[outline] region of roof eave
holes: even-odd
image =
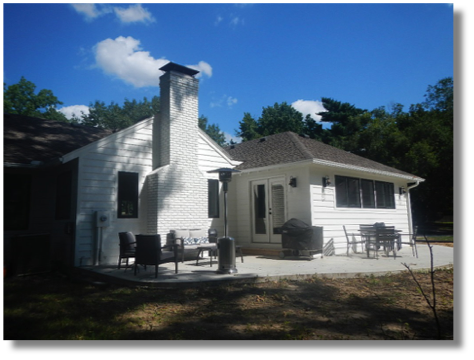
[[[322,165],[336,168],[340,168],[364,172],[381,175],[400,178],[413,181],[421,182],[425,181],[425,179],[418,177],[414,175],[406,174],[401,174],[399,173],[380,170],[358,166],[340,163],[324,160],[314,158],[312,161],[313,164]]]

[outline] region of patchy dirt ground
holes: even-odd
[[[51,274],[5,279],[4,286],[4,336],[5,340],[32,339],[252,339],[258,340],[299,339],[438,339],[438,327],[432,312],[409,272],[380,277],[364,277],[349,279],[328,279],[315,277],[304,281],[282,281],[253,284],[238,284],[182,289],[162,289],[103,286],[67,278],[58,274]],[[453,268],[435,270],[436,306],[442,339],[453,339]],[[432,301],[432,286],[430,273],[418,271],[415,275],[423,290]]]
[[[315,278],[304,281],[287,281],[269,282],[255,285],[233,286],[184,291],[171,295],[174,303],[161,307],[130,313],[126,320],[141,322],[141,330],[129,336],[141,339],[165,338],[198,339],[381,339],[438,339],[438,329],[432,312],[410,275],[406,273],[398,275],[349,279],[327,279]],[[436,308],[440,319],[441,339],[453,339],[453,273],[451,268],[435,272],[437,304]],[[431,279],[429,273],[416,273],[416,277],[425,292],[431,296]],[[154,320],[154,314],[158,314],[159,321]]]

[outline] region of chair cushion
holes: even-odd
[[[180,229],[178,230],[174,230],[175,238],[181,238],[185,239],[190,237],[190,230],[186,229]]]

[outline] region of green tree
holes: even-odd
[[[257,132],[263,136],[271,135],[280,133],[290,131],[300,134],[303,130],[304,126],[303,117],[302,113],[293,108],[293,107],[285,102],[280,104],[276,103],[272,106],[263,108],[262,114],[258,121]]]
[[[329,98],[322,97],[322,102],[324,107],[327,111],[318,113],[321,117],[321,122],[330,123],[332,124],[330,129],[324,134],[323,139],[324,142],[336,147],[349,151],[353,151],[355,145],[353,137],[355,135],[364,128],[370,120],[370,116],[367,111],[359,108],[357,108],[349,103],[345,103]]]
[[[225,137],[224,133],[220,130],[220,127],[216,124],[208,124],[208,118],[203,115],[201,115],[198,120],[198,126],[208,135],[219,145],[221,146],[225,146],[226,144]]]
[[[239,130],[236,130],[236,134],[237,136],[242,138],[242,141],[246,141],[254,139],[261,137],[261,135],[257,132],[257,128],[258,126],[257,121],[249,114],[251,113],[244,113],[244,118],[239,123]]]
[[[251,140],[265,136],[291,131],[299,134],[303,132],[305,128],[305,124],[302,113],[301,113],[285,102],[279,103],[275,103],[273,106],[263,107],[261,117],[256,121],[249,113],[244,113],[244,118],[239,123],[239,130],[236,131],[236,135],[240,137],[245,141]]]
[[[81,122],[85,125],[109,129],[115,132],[130,126],[138,122],[150,117],[159,112],[159,97],[155,96],[150,102],[146,97],[141,101],[131,100],[125,99],[123,106],[122,106],[112,101],[108,106],[102,101],[97,100],[89,106],[89,114],[83,114],[82,117]]]
[[[8,88],[4,82],[4,113],[13,114],[65,121],[67,121],[66,117],[56,110],[57,105],[63,104],[53,93],[51,90],[43,89],[36,93],[35,94],[36,85],[22,76],[18,83],[8,86]]]

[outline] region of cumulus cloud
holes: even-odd
[[[226,105],[230,108],[238,102],[238,100],[237,99],[230,96],[224,95],[223,94],[220,98],[214,99],[211,101],[210,106],[211,108],[218,107],[223,107]]]
[[[304,118],[308,113],[315,121],[319,121],[322,117],[315,114],[327,111],[324,107],[321,101],[307,100],[297,100],[291,104],[293,108],[294,108],[303,114]]]
[[[121,21],[125,23],[138,22],[151,22],[155,21],[155,20],[149,11],[143,8],[140,4],[130,6],[129,8],[124,8],[114,7],[114,11],[117,16]]]
[[[169,60],[153,58],[148,51],[143,51],[140,46],[140,41],[130,37],[119,36],[115,39],[107,39],[100,42],[94,47],[96,66],[100,68],[106,73],[122,80],[127,83],[136,87],[159,86],[159,77],[164,73],[158,69],[169,62]],[[200,71],[199,76],[205,75],[212,77],[212,67],[207,63],[202,61],[195,65],[187,65]]]
[[[79,13],[83,15],[87,21],[91,21],[101,16],[108,14],[115,14],[118,19],[123,23],[132,23],[141,22],[145,23],[154,22],[155,20],[151,13],[146,9],[139,4],[132,5],[127,8],[123,7],[119,7],[107,5],[85,4],[82,3],[78,4],[71,4],[74,9]]]
[[[66,116],[66,118],[70,119],[74,116],[80,119],[82,117],[82,113],[83,113],[88,116],[89,112],[89,107],[84,105],[73,105],[71,106],[63,107],[57,110]]]

